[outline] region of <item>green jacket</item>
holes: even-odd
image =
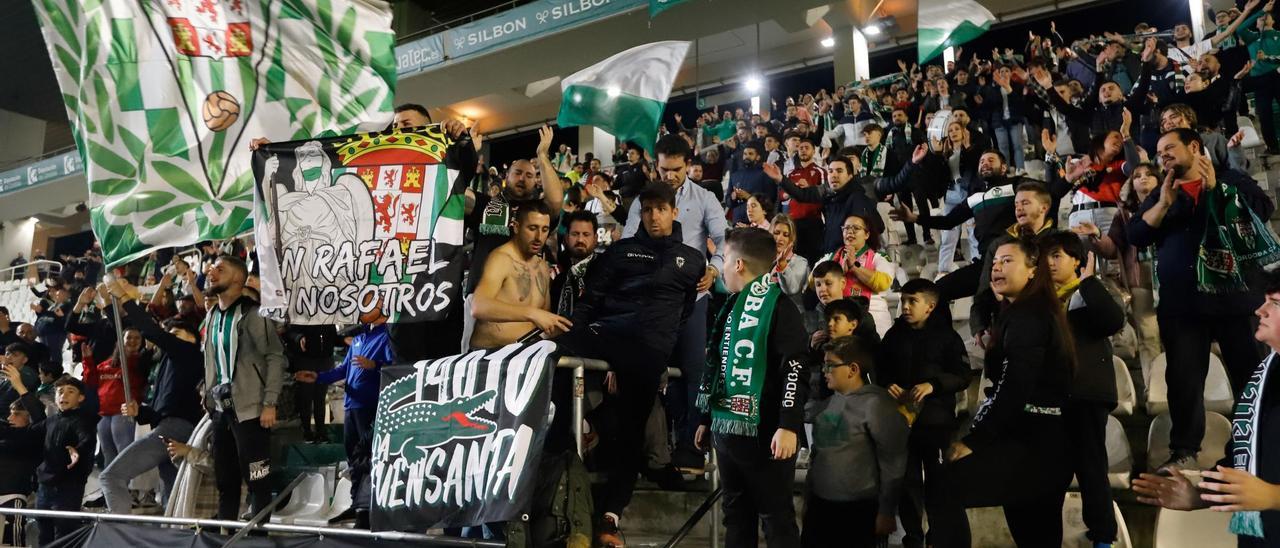
[[[1256,20],[1265,12],[1259,11],[1242,23],[1235,33],[1247,46],[1249,53],[1249,58],[1255,62],[1249,74],[1254,77],[1276,72],[1280,67],[1280,62],[1269,58],[1280,58],[1280,31],[1275,30],[1257,31],[1256,26]],[[1259,61],[1258,56],[1259,50],[1263,53],[1264,59]]]

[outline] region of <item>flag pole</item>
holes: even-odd
[[[128,359],[124,346],[125,342],[121,317],[122,313],[119,299],[110,292],[110,284],[114,282],[112,274],[104,276],[104,283],[108,285],[108,292],[113,310],[114,329],[117,337],[115,349],[117,366],[121,369],[125,400],[126,404],[134,402],[132,395]]]

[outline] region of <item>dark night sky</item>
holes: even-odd
[[[1020,52],[1025,44],[1029,29],[1041,35],[1049,33],[1049,20],[1056,21],[1058,31],[1068,42],[1092,34],[1100,34],[1105,31],[1129,34],[1139,22],[1146,22],[1160,29],[1169,29],[1178,21],[1189,21],[1186,0],[1124,0],[1099,6],[1021,21],[1015,24],[998,26],[978,39],[964,46],[963,58],[966,63],[971,52],[981,52],[982,57],[989,57],[992,47],[1011,47]],[[771,77],[767,84],[780,105],[787,96],[814,92],[821,88],[834,89],[833,66],[829,63],[794,74]],[[536,131],[491,140],[490,157],[501,165],[516,158],[531,156],[536,146]],[[917,48],[913,45],[877,53],[870,56],[872,77],[897,71],[896,60],[901,59],[914,62]],[[680,112],[688,121],[698,115],[693,96],[685,96],[669,102],[664,123],[673,123],[672,113]],[[577,129],[557,130],[556,143],[566,142],[577,151]],[[703,90],[702,95],[716,94],[729,88]],[[745,103],[728,107],[749,106]],[[1243,1],[1237,0],[1237,5],[1243,5]]]

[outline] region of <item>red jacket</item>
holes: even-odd
[[[121,407],[125,402],[124,384],[122,371],[116,364],[114,357],[93,366],[91,354],[83,357],[84,373],[84,382],[86,386],[97,390],[99,401],[99,415],[104,416],[114,416],[120,414]],[[147,379],[147,372],[143,370],[141,356],[136,354],[128,357],[132,400],[141,404]]]

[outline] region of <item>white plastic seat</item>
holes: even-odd
[[[1197,456],[1197,464],[1202,469],[1211,469],[1225,454],[1225,446],[1231,435],[1230,421],[1222,415],[1212,412],[1206,412],[1205,423],[1205,434],[1201,442],[1201,449]],[[1151,424],[1148,437],[1147,458],[1147,470],[1154,470],[1169,459],[1171,453],[1169,447],[1170,432],[1172,424],[1171,416],[1166,413],[1156,417]]]
[[[1108,416],[1105,433],[1105,445],[1108,462],[1108,480],[1111,488],[1124,490],[1129,488],[1133,462],[1132,452],[1122,425],[1114,416]],[[1079,486],[1077,478],[1072,477],[1071,488],[1078,488]]]
[[[330,520],[340,515],[352,506],[351,489],[351,482],[349,478],[343,477],[336,483],[334,493],[320,514],[299,517],[294,520],[295,524],[299,525],[328,527]]]
[[[1234,402],[1231,387],[1223,364],[1220,358],[1211,352],[1209,356],[1209,366],[1205,381],[1204,400],[1206,411],[1224,414],[1231,414]],[[1150,382],[1147,392],[1147,411],[1149,415],[1158,415],[1168,411],[1168,393],[1165,377],[1167,369],[1167,353],[1161,353],[1152,361]]]
[[[1228,531],[1231,513],[1217,512],[1205,509],[1187,512],[1174,510],[1160,509],[1157,515],[1154,536],[1154,548],[1184,548],[1227,547],[1236,545],[1236,537]]]
[[[1077,492],[1068,492],[1065,497],[1062,514],[1063,532],[1063,540],[1062,547],[1067,548],[1089,548],[1094,545],[1086,538],[1087,528],[1084,523],[1081,495]],[[1118,537],[1112,546],[1116,548],[1129,548],[1133,545],[1127,529],[1127,524],[1117,504],[1113,502],[1113,507],[1117,528]]]
[[[1132,414],[1137,404],[1136,390],[1130,373],[1127,366],[1123,360],[1117,356],[1113,356],[1113,367],[1116,380],[1117,401],[1117,405],[1111,414],[1115,416],[1127,416]]]
[[[970,313],[973,303],[973,297],[964,297],[951,302],[951,307],[952,319],[956,321],[967,321],[970,317]]]
[[[289,503],[270,518],[273,523],[292,524],[294,519],[301,516],[308,516],[318,514],[328,499],[325,489],[325,480],[323,474],[312,472],[307,472],[303,480],[294,489]]]

